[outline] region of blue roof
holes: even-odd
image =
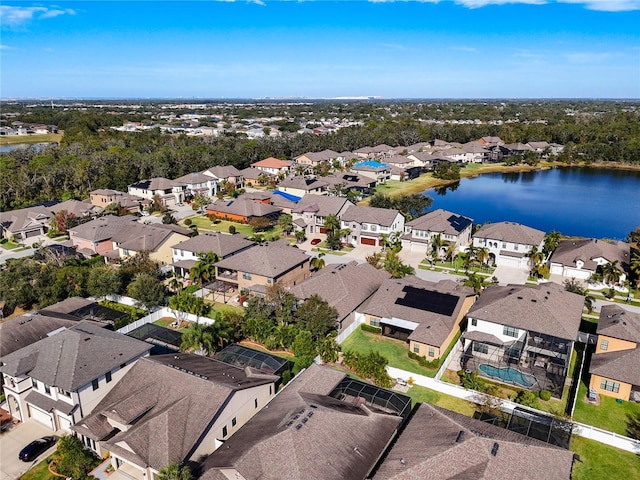
[[[288,200],[296,203],[300,201],[301,197],[296,196],[285,192],[280,191],[276,189],[276,190],[273,191],[273,194],[282,196],[284,198]]]
[[[391,168],[387,165],[383,163],[373,160],[367,160],[365,161],[361,161],[354,164],[354,167],[359,167],[364,166],[374,168],[387,168],[387,169]]]

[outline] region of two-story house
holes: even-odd
[[[137,196],[153,201],[156,195],[163,206],[168,207],[184,202],[186,191],[186,185],[182,182],[161,177],[154,178],[140,181],[128,186],[128,193]]]
[[[592,357],[589,370],[590,376],[589,388],[600,394],[628,401],[640,402],[640,314],[626,309],[621,306],[612,304],[602,306],[597,329],[598,338],[595,353]]]
[[[0,367],[10,412],[13,417],[24,422],[32,419],[52,429],[70,432],[72,425],[87,415],[122,378],[135,362],[148,354],[152,345],[100,327],[85,321],[65,329],[2,357]]]
[[[473,246],[479,248],[486,247],[489,251],[489,261],[495,265],[527,269],[530,261],[526,255],[536,246],[541,252],[543,245],[545,232],[514,222],[497,222],[483,225],[473,236]]]
[[[307,152],[295,158],[297,164],[302,165],[313,167],[318,165],[322,163],[331,163],[336,160],[343,164],[345,159],[341,154],[332,150],[327,149],[320,152]]]
[[[295,226],[309,234],[326,233],[324,226],[325,220],[328,215],[336,215],[339,219],[349,207],[354,206],[350,201],[343,197],[334,197],[323,195],[318,195],[308,194],[303,196],[296,206],[292,210],[292,217]]]
[[[224,182],[234,184],[236,188],[242,188],[245,186],[243,173],[233,166],[214,166],[202,172],[202,174],[211,178],[219,185]]]
[[[293,176],[283,179],[278,185],[277,190],[297,197],[302,197],[307,194],[326,195],[326,192],[328,184],[321,179],[313,178],[299,175],[297,176]]]
[[[281,175],[285,175],[292,169],[293,162],[277,159],[273,157],[270,157],[251,164],[251,167],[253,167],[263,171],[277,176]]]
[[[390,235],[395,234],[400,235],[404,230],[404,217],[398,210],[363,206],[351,205],[346,210],[340,217],[342,229],[346,229],[350,231],[345,238],[348,243],[357,244],[380,246],[381,234]]]
[[[446,252],[447,245],[454,245],[456,250],[469,245],[471,241],[472,225],[472,219],[441,209],[436,209],[410,221],[405,224],[402,240],[403,247],[410,251],[420,252],[426,254],[432,250],[432,242],[433,238],[439,235],[443,245],[439,254]]]
[[[195,173],[190,173],[176,179],[176,181],[180,182],[186,185],[186,190],[188,193],[188,197],[194,197],[200,194],[209,197],[215,197],[218,191],[220,180],[204,173],[205,172],[193,172]]]
[[[391,177],[391,168],[389,165],[373,160],[368,160],[355,163],[350,170],[352,172],[375,180],[377,185],[386,183]]]
[[[111,204],[118,204],[120,208],[130,213],[140,212],[145,206],[149,206],[152,202],[141,197],[116,190],[110,189],[98,189],[90,192],[90,202],[94,205],[104,208]]]
[[[580,240],[561,240],[550,258],[550,273],[583,280],[587,280],[594,274],[601,271],[603,266],[617,261],[620,269],[620,282],[624,282],[629,269],[630,253],[630,245],[626,242],[592,239],[584,239]]]

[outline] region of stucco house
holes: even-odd
[[[90,197],[89,201],[94,205],[104,208],[113,203],[117,204],[124,210],[130,213],[140,212],[144,207],[148,207],[151,203],[151,201],[135,195],[131,195],[125,192],[111,189],[98,189],[90,192]]]
[[[278,190],[297,197],[302,197],[307,194],[326,195],[326,192],[328,184],[321,179],[313,178],[299,175],[285,178],[279,183],[277,188]]]
[[[115,387],[96,406],[92,414],[75,425],[74,429],[86,447],[101,456],[109,456],[116,475],[135,480],[154,479],[161,469],[173,463],[195,463],[215,451],[269,402],[275,393],[276,376],[263,374],[248,368],[244,369],[203,356],[185,353],[147,357],[137,362]]]
[[[391,168],[389,165],[373,160],[368,160],[355,163],[350,170],[352,172],[375,180],[377,185],[386,183],[391,177]]]
[[[489,251],[490,263],[523,269],[529,268],[529,260],[526,256],[533,247],[537,247],[541,252],[544,242],[545,232],[514,222],[499,222],[486,224],[473,234],[473,246],[480,248],[486,247]]]
[[[626,242],[592,239],[584,239],[580,240],[564,240],[560,242],[550,258],[550,273],[565,277],[586,280],[601,269],[605,264],[617,261],[621,271],[620,281],[624,282],[629,269],[630,253],[630,245]]]
[[[461,324],[467,312],[475,301],[476,295],[472,289],[450,280],[431,282],[410,275],[400,279],[387,279],[365,304],[358,308],[359,318],[369,325],[381,328],[382,335],[405,341],[410,351],[425,357],[429,360],[435,360],[443,355],[460,329]]]
[[[234,184],[237,188],[242,188],[245,186],[243,173],[233,166],[214,166],[202,172],[202,174],[214,179],[219,185],[224,182],[230,183]]]
[[[328,162],[330,163],[337,159],[340,163],[344,163],[345,159],[341,154],[332,150],[327,149],[320,152],[307,152],[295,158],[297,164],[311,166],[311,167],[319,165],[319,164]]]
[[[34,420],[55,431],[60,430],[71,432],[71,426],[90,413],[112,388],[120,381],[135,362],[148,354],[152,345],[100,327],[86,321],[82,321],[23,348],[0,358],[4,388],[10,413],[13,417],[23,422]]]
[[[53,216],[51,209],[44,206],[36,206],[10,211],[0,212],[0,226],[2,237],[19,241],[46,234],[50,227],[50,221]]]
[[[412,220],[409,222],[405,223],[404,234],[401,238],[403,247],[410,251],[415,252],[427,253],[431,251],[433,238],[439,235],[443,245],[442,249],[446,252],[447,245],[454,245],[456,250],[469,245],[471,241],[472,225],[473,219],[441,209],[436,209]]]
[[[589,370],[590,376],[589,388],[595,390],[598,394],[640,403],[640,314],[626,309],[621,306],[612,304],[603,306],[600,313],[597,330],[598,337],[595,353],[592,357]]]
[[[209,197],[214,197],[218,191],[220,180],[204,173],[205,172],[193,172],[195,173],[190,173],[176,179],[176,181],[180,182],[186,185],[186,189],[189,197],[194,197],[199,194]]]
[[[357,244],[380,246],[381,235],[401,234],[404,230],[404,224],[405,218],[400,212],[394,209],[386,209],[382,208],[351,205],[346,210],[340,217],[342,229],[347,229],[351,232],[344,238],[348,243]]]
[[[169,207],[185,201],[186,185],[182,182],[174,180],[170,180],[162,177],[158,177],[150,179],[142,180],[133,184],[128,186],[128,194],[138,196],[152,201],[157,194],[161,203],[164,207]]]
[[[265,218],[270,222],[276,222],[281,213],[281,209],[270,204],[268,200],[262,201],[252,199],[243,195],[235,199],[226,200],[222,199],[217,199],[205,207],[208,215],[218,218],[243,223],[248,223],[255,218]]]
[[[336,215],[339,219],[345,211],[354,204],[342,197],[334,197],[323,195],[318,195],[308,194],[303,196],[296,206],[292,210],[292,218],[295,226],[309,234],[326,233],[324,226],[325,220],[328,215]]]
[[[286,175],[288,171],[292,169],[293,162],[289,161],[280,160],[273,157],[269,157],[267,158],[251,164],[251,167],[258,169],[277,176],[281,174]]]

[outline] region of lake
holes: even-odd
[[[41,143],[31,143],[33,144],[25,143],[0,145],[0,153],[6,153],[17,150],[30,148],[34,148],[38,152],[49,146],[54,145],[58,145],[54,142],[43,142]]]
[[[640,171],[611,170],[562,167],[548,170],[516,173],[491,173],[472,178],[463,179],[451,188],[429,189],[424,192],[433,198],[433,209],[441,208],[473,218],[475,224],[481,224],[486,222],[513,221],[547,232],[555,230],[565,235],[624,240],[628,233],[640,225]]]

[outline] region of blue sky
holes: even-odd
[[[50,97],[91,98],[193,98],[306,96],[311,97],[372,96],[412,98],[640,98],[640,0],[529,0],[311,1],[262,0],[248,1],[90,1],[43,3],[3,0],[0,9],[0,94],[1,98]]]

